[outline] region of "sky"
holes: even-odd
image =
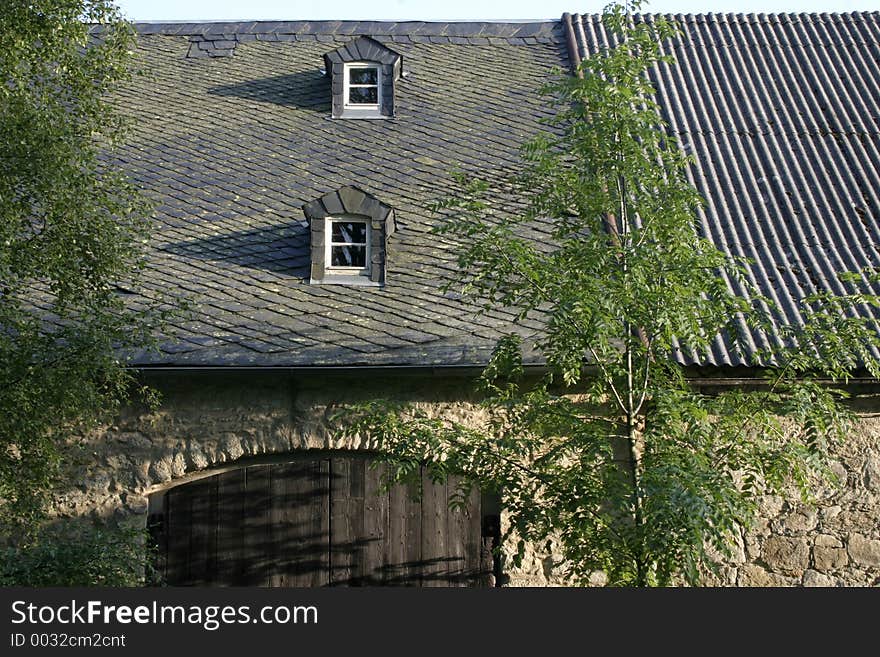
[[[262,20],[503,20],[558,19],[563,12],[600,13],[607,0],[506,0],[493,2],[485,0],[389,0],[369,2],[354,0],[287,1],[283,0],[116,0],[130,21]],[[710,12],[763,13],[880,11],[880,0],[655,0],[643,6],[643,11],[661,13],[706,13]]]

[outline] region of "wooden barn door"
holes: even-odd
[[[240,468],[174,487],[156,501],[148,523],[158,548],[157,568],[163,581],[170,585],[318,586],[335,585],[479,586],[492,583],[491,537],[485,527],[479,492],[472,493],[467,513],[450,510],[448,502],[456,481],[436,485],[423,475],[421,500],[401,485],[384,492],[379,488],[384,465],[372,467],[366,458],[355,456],[335,456]]]

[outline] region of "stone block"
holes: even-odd
[[[164,458],[166,459],[160,459],[152,463],[149,468],[149,477],[151,481],[158,483],[163,483],[171,480],[172,476],[170,459]]]
[[[782,510],[785,504],[785,500],[781,496],[771,495],[761,497],[759,504],[759,513],[765,518],[772,518],[778,515]]]
[[[830,576],[822,574],[814,570],[808,570],[804,573],[803,582],[803,587],[832,587],[836,586],[836,580]]]
[[[845,566],[848,561],[847,551],[842,542],[834,536],[827,534],[821,534],[816,537],[813,549],[813,565],[816,570],[824,572],[836,570]]]
[[[818,523],[818,512],[814,509],[801,509],[784,516],[780,519],[779,524],[783,532],[801,533],[815,529]]]
[[[765,540],[762,551],[762,557],[765,563],[773,569],[785,573],[795,573],[799,575],[809,566],[809,547],[806,539],[777,536],[771,536]]]
[[[741,587],[765,587],[788,586],[794,583],[792,579],[784,577],[776,573],[769,572],[757,564],[745,564],[738,570],[737,585]]]
[[[864,468],[864,476],[865,486],[869,491],[880,492],[880,454],[874,454],[867,457]]]
[[[822,509],[821,513],[822,523],[825,524],[829,523],[832,521],[841,513],[842,509],[839,505],[834,505]]]
[[[859,533],[851,533],[848,538],[847,543],[847,548],[850,558],[856,563],[865,566],[880,566],[880,540],[869,538]]]
[[[135,514],[144,514],[148,511],[149,503],[149,498],[143,495],[129,494],[123,494],[121,499],[123,503],[128,509],[129,512]]]

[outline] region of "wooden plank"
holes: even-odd
[[[206,521],[208,534],[206,547],[207,559],[205,574],[207,585],[214,585],[219,575],[218,550],[218,526],[219,504],[219,477],[213,475],[207,482],[209,489],[210,500],[209,507],[209,514]]]
[[[465,548],[465,568],[468,573],[467,586],[484,586],[489,573],[485,572],[482,551],[482,508],[481,501],[482,497],[480,489],[474,486],[469,496]]]
[[[387,466],[381,462],[373,462],[365,460],[364,481],[363,530],[363,547],[360,551],[359,571],[365,585],[382,585],[387,577],[386,549],[385,544],[388,539],[389,511],[389,493],[382,489],[382,477]]]
[[[423,505],[421,483],[410,483],[404,487],[406,502],[404,510],[406,527],[406,552],[408,556],[407,576],[414,586],[423,586],[422,529],[422,509]]]
[[[449,586],[473,586],[477,584],[481,563],[480,551],[481,547],[480,535],[481,533],[480,500],[478,491],[471,490],[465,510],[448,508],[447,547],[449,561],[447,567]],[[448,498],[452,496],[461,481],[461,477],[450,476],[447,487]]]
[[[270,577],[269,585],[303,587],[324,585],[328,582],[329,544],[328,464],[326,460],[311,459],[271,466],[271,503],[269,526],[272,537],[273,559],[274,567]]]
[[[269,545],[271,538],[269,529],[270,489],[270,470],[268,465],[249,466],[245,470],[245,501],[243,529],[244,533],[243,550],[243,581],[246,586],[267,586],[272,568],[271,557],[272,552]]]
[[[316,549],[315,568],[310,575],[303,579],[301,586],[325,586],[330,583],[331,565],[331,508],[330,459],[326,458],[318,461],[313,471],[313,487],[316,504],[310,519],[311,523],[310,527],[311,533],[320,539],[316,542]]]
[[[421,556],[422,568],[422,586],[427,587],[446,586],[448,582],[447,519],[447,495],[445,483],[435,483],[431,481],[427,473],[423,473],[422,480],[423,495],[422,504],[422,552]]]
[[[161,498],[150,496],[148,521],[147,525],[152,546],[155,551],[153,560],[154,576],[150,583],[159,584],[166,581],[168,554],[167,508],[168,498],[167,493],[160,493]]]
[[[167,505],[167,521],[168,541],[166,581],[170,586],[183,586],[188,584],[189,569],[190,523],[191,499],[182,487],[170,489],[166,495]]]
[[[469,501],[468,530],[466,543],[465,566],[469,573],[471,573],[467,586],[485,586],[492,571],[491,567],[486,571],[482,550],[482,493],[476,486],[471,492]]]
[[[331,541],[330,558],[331,574],[330,581],[331,585],[362,585],[360,571],[363,528],[364,476],[365,460],[358,458],[333,457],[331,461],[330,472],[330,514]]]
[[[244,584],[244,530],[245,508],[245,469],[238,469],[218,475],[217,493],[218,497],[216,544],[216,574],[214,580],[215,584],[221,586],[236,586]]]
[[[270,469],[270,501],[268,529],[270,536],[269,546],[274,566],[268,576],[270,587],[281,587],[288,586],[291,573],[295,572],[298,561],[297,529],[294,515],[297,502],[291,499],[298,475],[297,464],[274,465]]]
[[[215,485],[214,478],[208,478],[180,486],[180,492],[189,498],[190,508],[190,534],[188,583],[195,585],[205,585],[210,583],[209,568],[209,561],[213,561],[215,555],[211,552],[216,550],[216,526],[213,516],[216,509],[216,501],[213,495]],[[212,511],[212,503],[215,507]]]
[[[389,502],[388,523],[384,548],[385,552],[384,558],[385,566],[384,581],[385,585],[398,586],[409,586],[413,585],[410,575],[410,565],[411,557],[408,550],[407,531],[408,518],[407,511],[407,489],[403,486],[398,484],[391,487],[389,494]],[[419,554],[414,557],[416,561],[420,556],[420,544],[418,544]]]

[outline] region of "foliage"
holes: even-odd
[[[133,380],[120,355],[128,349],[149,345],[153,328],[163,319],[157,302],[146,295],[138,297],[149,208],[112,158],[125,132],[125,121],[110,101],[110,94],[129,78],[135,34],[109,0],[3,0],[0,8],[0,126],[0,519],[15,532],[34,527],[57,474],[65,439],[113,413],[131,391]],[[90,33],[89,23],[101,23],[101,31]]]
[[[46,525],[24,544],[0,550],[0,586],[26,586],[30,587],[63,586],[140,586],[151,576],[152,560],[145,530],[94,527],[88,524],[72,526],[70,520],[56,525]]]
[[[752,521],[759,495],[794,485],[809,498],[811,476],[822,473],[828,445],[843,435],[849,418],[838,387],[857,366],[879,374],[871,347],[878,346],[877,328],[862,310],[879,304],[865,289],[877,280],[868,273],[845,274],[851,295],[817,294],[803,300],[804,327],[778,326],[771,301],[752,290],[745,296],[734,294],[731,280],[747,288],[746,263],[730,257],[699,235],[696,219],[701,199],[685,175],[690,162],[664,125],[648,73],[659,62],[673,64],[660,45],[676,34],[676,26],[656,16],[651,23],[634,21],[626,6],[609,5],[602,18],[617,43],[583,61],[576,76],[557,75],[543,90],[557,109],[549,130],[523,147],[524,172],[518,184],[528,209],[515,215],[494,209],[488,200],[496,183],[459,177],[462,192],[438,205],[447,218],[439,231],[459,241],[458,261],[466,291],[487,306],[516,310],[518,319],[542,318],[547,329],[536,345],[552,371],[542,378],[525,374],[520,338],[513,334],[500,342],[481,379],[488,419],[483,425],[465,425],[380,401],[354,408],[347,430],[378,440],[402,480],[417,462],[427,462],[437,476],[462,471],[473,484],[503,491],[504,508],[518,536],[537,542],[556,535],[573,578],[582,582],[601,569],[612,585],[667,585],[680,575],[696,585],[713,549],[728,554],[733,534]],[[767,378],[762,385],[704,390],[687,377],[687,362],[707,362],[716,339],[740,348],[747,330],[767,336],[766,345],[750,356]],[[552,240],[542,244],[529,236],[533,228],[550,225]]]

